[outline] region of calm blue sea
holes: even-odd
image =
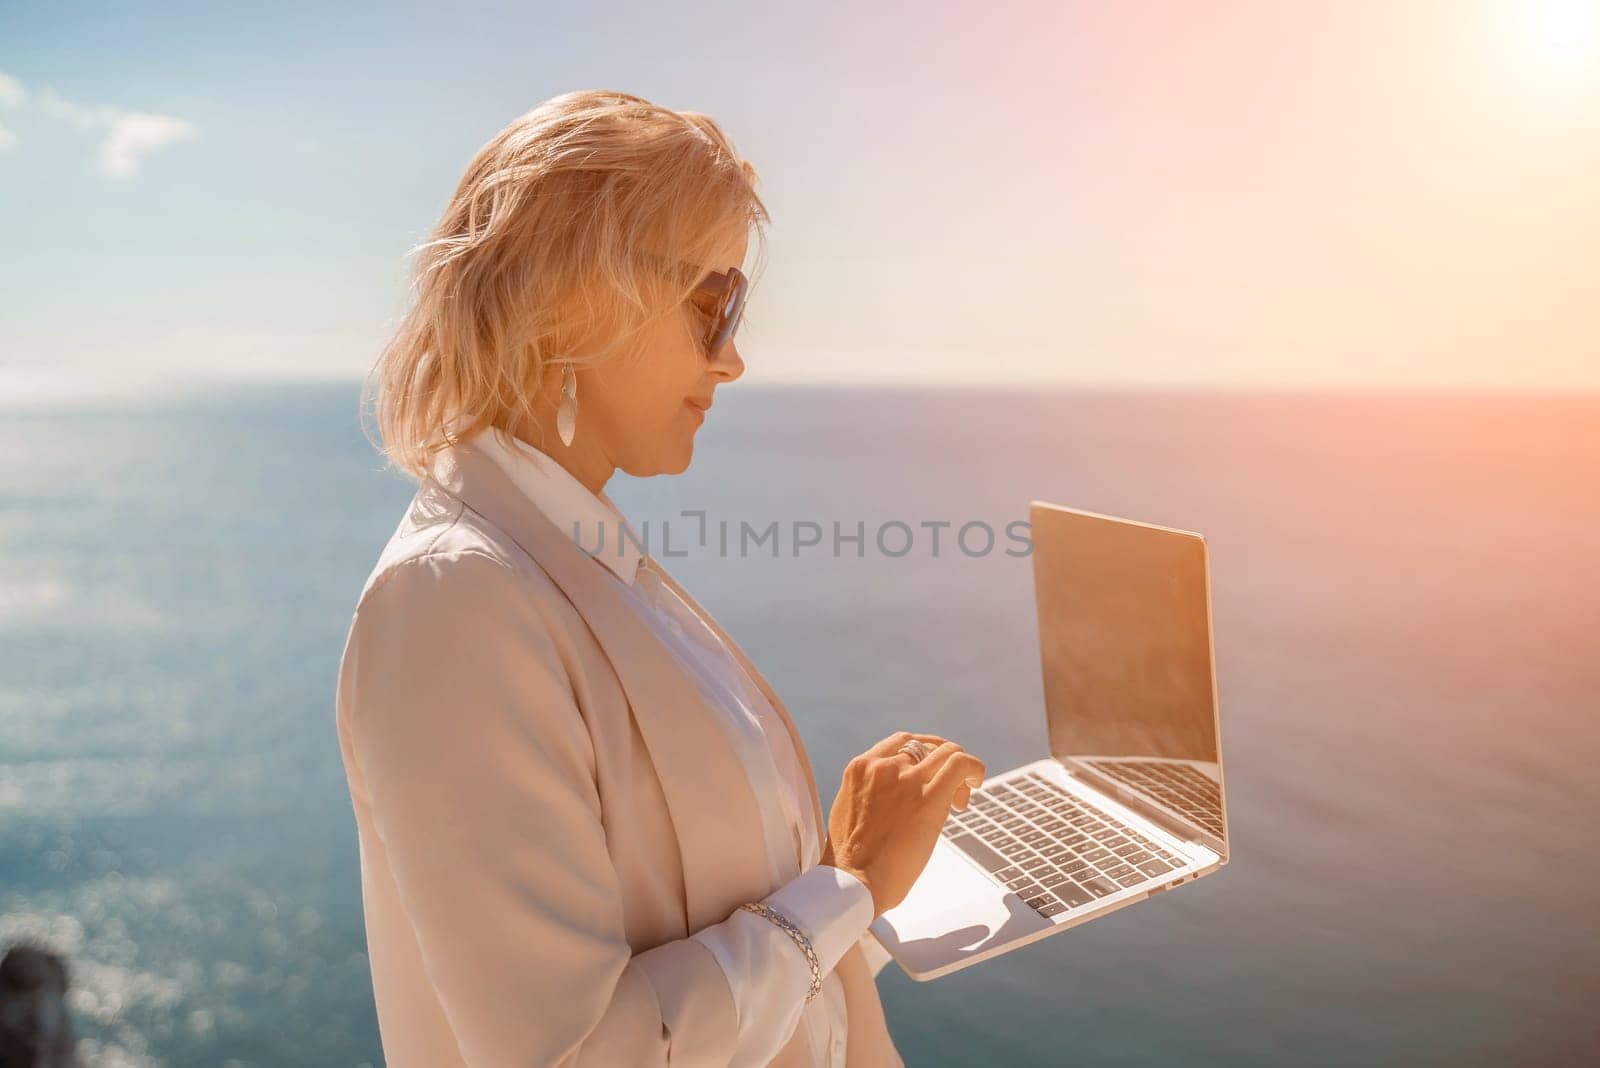
[[[909,1064],[1118,1065],[1576,1064],[1600,1059],[1600,397],[766,389],[723,389],[685,476],[615,482],[610,490],[636,524],[671,530],[670,568],[721,619],[785,697],[811,752],[826,806],[847,758],[899,727],[947,734],[998,770],[1042,754],[1045,743],[1029,559],[1006,555],[1003,531],[1036,498],[1203,532],[1210,546],[1233,862],[1218,875],[943,980],[917,984],[890,965],[879,979],[891,1027]],[[0,938],[41,938],[71,958],[74,1019],[96,1064],[381,1065],[361,920],[356,837],[331,717],[337,663],[358,590],[413,493],[362,436],[354,384],[216,386],[176,400],[0,409]],[[1001,534],[994,551],[968,556],[952,543],[956,528],[977,520]],[[739,523],[779,526],[778,547],[738,554]],[[916,535],[903,556],[881,551],[874,532],[898,520]],[[820,525],[824,543],[794,553],[793,531]],[[704,513],[713,537],[697,548],[688,511]],[[867,540],[832,553],[832,523]],[[715,546],[721,522],[735,533],[727,555]]]

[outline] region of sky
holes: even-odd
[[[405,254],[428,230],[473,152],[506,123],[551,95],[577,88],[614,88],[715,117],[757,171],[773,225],[739,339],[748,381],[924,384],[1597,390],[1600,376],[1600,0],[1355,0],[1336,4],[1257,2],[915,4],[435,4],[84,4],[58,0],[0,5],[0,393],[49,389],[63,382],[160,382],[184,372],[359,379],[406,303]]]

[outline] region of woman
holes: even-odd
[[[382,447],[419,490],[361,592],[341,664],[336,719],[359,832],[365,922],[382,1040],[389,1065],[898,1065],[868,961],[868,923],[903,898],[927,861],[950,806],[962,807],[984,764],[943,737],[897,731],[850,762],[825,825],[807,755],[782,703],[732,640],[631,536],[603,487],[617,468],[639,477],[684,471],[716,388],[744,369],[732,336],[742,318],[748,234],[767,220],[751,168],[708,116],[660,108],[627,93],[562,94],[514,121],[475,156],[417,262],[415,301],[376,366]]]

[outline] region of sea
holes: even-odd
[[[1202,533],[1209,549],[1231,863],[1207,878],[943,978],[918,983],[889,963],[878,980],[890,1028],[907,1065],[1579,1065],[1600,1059],[1600,394],[815,387],[735,384],[720,390],[687,472],[608,485],[657,558],[720,620],[782,695],[806,743],[827,808],[847,759],[899,728],[951,737],[997,772],[1048,754],[1030,564],[1012,528],[1037,499]],[[338,663],[358,593],[415,489],[380,456],[358,382],[237,381],[133,398],[0,406],[0,946],[28,940],[62,953],[70,970],[69,1012],[87,1064],[192,1066],[376,1066],[383,1063],[362,925],[357,840],[332,717]]]

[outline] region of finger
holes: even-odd
[[[956,791],[951,803],[951,807],[957,810],[965,810],[968,806],[970,798],[971,788],[968,784],[963,783]]]
[[[985,771],[985,766],[979,758],[963,751],[950,753],[928,783],[927,792],[943,798],[953,797],[957,788],[975,780],[977,784],[981,784]]]
[[[960,744],[950,740],[944,740],[937,745],[920,761],[914,763],[913,768],[921,777],[925,784],[931,782],[940,769],[954,756],[962,751]]]
[[[891,754],[889,759],[894,759],[908,766],[925,762],[938,747],[943,744],[956,744],[935,735],[921,735],[913,734],[912,737],[923,742],[926,747],[926,755],[920,758],[909,751],[898,747],[895,752]]]
[[[906,740],[915,739],[922,741],[932,748],[945,740],[941,737],[936,735],[906,731],[897,731],[878,742],[865,751],[865,755],[877,757],[893,757]]]

